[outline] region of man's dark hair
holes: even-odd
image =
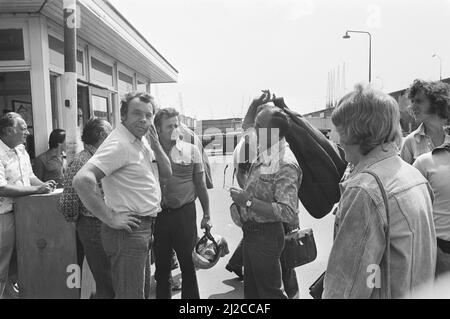
[[[141,101],[147,103],[151,103],[152,107],[152,111],[154,114],[155,109],[155,105],[154,98],[149,94],[145,92],[130,92],[126,94],[125,94],[123,98],[121,99],[121,103],[120,112],[122,117],[124,117],[127,115],[129,102],[134,99],[137,98]]]
[[[19,118],[23,119],[21,115],[17,113],[13,112],[9,112],[4,114],[0,117],[0,136],[5,136],[6,134],[6,128],[10,127],[14,127],[16,123],[16,119]]]
[[[66,138],[66,134],[65,130],[61,129],[54,129],[51,133],[49,139],[49,147],[50,149],[57,148],[59,144],[64,143],[64,142]]]
[[[106,130],[106,125],[110,123],[105,120],[97,117],[93,117],[88,120],[88,121],[85,126],[84,125],[83,132],[81,138],[82,142],[89,145],[96,145],[103,137]]]
[[[161,122],[163,117],[167,118],[171,118],[179,115],[179,112],[175,110],[177,109],[171,108],[162,108],[164,109],[160,109],[156,114],[154,118],[154,123],[155,127],[160,128]]]
[[[438,81],[426,81],[418,79],[415,79],[407,91],[408,98],[412,100],[415,96],[421,92],[429,99],[431,106],[430,112],[433,114],[437,114],[440,117],[444,119],[450,119],[450,86],[444,82]]]

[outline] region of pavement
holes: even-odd
[[[223,188],[224,178],[224,168],[229,165],[226,171],[225,183],[228,187],[232,185],[232,156],[209,156],[211,166],[214,188],[209,190],[209,195],[211,210],[211,219],[213,226],[211,232],[225,237],[229,246],[230,254],[225,256],[211,269],[197,271],[197,276],[201,299],[243,299],[243,283],[234,274],[227,271],[225,267],[234,250],[237,246],[242,237],[242,230],[233,223],[228,210],[232,202],[228,191]],[[325,271],[329,254],[331,249],[333,233],[334,215],[328,215],[319,220],[310,216],[302,205],[299,215],[301,227],[309,227],[313,229],[318,252],[316,260],[309,264],[296,268],[300,292],[299,299],[312,299],[307,288]],[[202,217],[202,210],[199,200],[196,200],[198,225]],[[155,298],[155,283],[152,276],[150,299]],[[179,268],[171,272],[176,280],[181,277]],[[173,291],[173,298],[178,300],[181,296],[181,291]],[[198,226],[199,236],[203,233]],[[154,272],[154,265],[152,265],[152,275]],[[234,185],[238,185],[235,180]]]

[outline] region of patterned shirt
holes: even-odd
[[[404,140],[400,155],[403,160],[412,165],[416,159],[422,154],[430,152],[434,149],[440,145],[434,145],[432,140],[425,132],[425,127],[422,122],[418,128],[407,136]],[[450,143],[450,135],[445,134],[445,138],[444,143]]]
[[[0,140],[0,187],[7,185],[27,186],[31,186],[30,182],[30,178],[36,178],[33,172],[29,156],[23,144],[21,144],[12,149],[7,146],[4,142]],[[13,211],[13,198],[9,197],[0,197],[0,214],[4,214]]]
[[[80,214],[89,217],[96,217],[88,211],[81,201],[72,185],[73,178],[77,173],[88,161],[96,151],[95,147],[91,145],[85,144],[84,150],[75,155],[73,161],[69,164],[63,184],[64,190],[59,200],[58,207],[68,222],[76,222]],[[101,193],[102,192],[101,183],[97,184]]]
[[[244,189],[251,198],[255,198],[272,204],[273,212],[273,216],[269,217],[265,217],[252,209],[243,210],[242,217],[243,221],[251,220],[259,223],[274,222],[281,222],[298,225],[298,192],[301,182],[302,176],[302,172],[298,163],[294,155],[284,139],[267,151],[259,155],[258,159],[252,165]]]

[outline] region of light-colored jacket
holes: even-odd
[[[398,149],[392,142],[374,149],[356,166],[346,181],[341,183],[341,197],[337,214],[335,239],[330,255],[324,283],[323,298],[386,298],[387,286],[385,271],[390,266],[390,289],[392,298],[409,297],[415,288],[432,282],[434,278],[436,258],[436,238],[432,213],[433,193],[428,183],[416,169],[402,160],[398,155]],[[373,176],[363,172],[365,169],[374,172],[380,177],[387,194],[390,213],[390,265],[384,259],[386,244],[385,232],[387,224],[385,207],[379,186]]]

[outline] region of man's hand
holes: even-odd
[[[133,230],[133,228],[137,228],[140,226],[141,220],[137,218],[135,213],[131,212],[116,212],[112,211],[112,217],[111,221],[107,223],[109,227],[113,228],[114,229],[124,229],[131,233]]]
[[[248,194],[243,190],[237,187],[231,187],[230,190],[230,195],[233,201],[233,202],[242,207],[246,207],[246,203],[249,199],[250,198]]]
[[[275,98],[275,94],[271,95],[270,90],[262,90],[262,95],[257,98],[254,99],[252,103],[253,105],[257,106],[265,104],[270,102],[274,100]]]
[[[156,128],[153,123],[152,123],[149,128],[146,135],[147,139],[150,143],[150,145],[152,148],[156,145],[159,144],[159,139],[158,134]]]
[[[205,229],[209,231],[212,227],[212,225],[210,221],[210,216],[208,215],[204,215],[201,221],[201,229]]]
[[[39,194],[46,194],[52,192],[56,187],[56,182],[52,180],[45,182],[39,186],[38,185],[36,193]]]

